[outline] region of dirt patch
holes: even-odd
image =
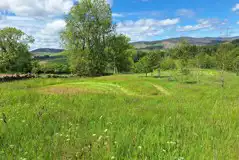
[[[44,93],[53,94],[69,95],[83,94],[92,93],[104,93],[98,90],[92,90],[84,88],[76,88],[64,86],[53,86],[55,87],[50,87],[41,89],[40,91]]]

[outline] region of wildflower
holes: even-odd
[[[108,130],[109,129],[105,129],[104,132],[106,133]]]
[[[168,141],[167,144],[170,144],[175,145],[177,143],[173,141]]]
[[[117,144],[117,141],[114,141],[114,144]]]
[[[22,123],[25,123],[27,121],[23,120],[22,119]]]
[[[176,160],[184,160],[184,157],[180,157]]]
[[[164,149],[161,151],[166,152],[166,150]]]
[[[67,140],[68,141],[70,141],[69,137]]]
[[[99,136],[98,141],[97,139],[98,143],[102,138],[102,136]]]
[[[12,149],[13,147],[14,149],[14,145],[13,145],[8,146]]]
[[[114,155],[113,157],[112,155],[111,159],[115,159]]]
[[[142,148],[142,146],[138,146],[138,149],[141,150]]]
[[[94,137],[97,135],[95,134],[91,135]]]

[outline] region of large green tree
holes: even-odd
[[[81,75],[90,75],[88,76],[102,75],[106,68],[108,60],[107,52],[105,50],[109,44],[107,36],[108,38],[114,30],[114,26],[112,23],[112,14],[111,9],[109,5],[105,0],[81,0],[77,5],[73,6],[69,14],[66,18],[66,27],[61,36],[63,41],[63,45],[68,52],[70,65],[73,72],[77,73]]]
[[[109,37],[109,46],[106,50],[106,51],[108,54],[108,59],[110,67],[112,68],[114,73],[120,72],[124,72],[130,71],[132,62],[132,53],[130,49],[133,49],[133,46],[129,45],[130,39],[124,35],[121,34],[119,35],[116,34]]]
[[[29,47],[29,43],[33,43],[34,39],[30,36],[27,35],[23,32],[22,31],[15,28],[11,28],[7,27],[8,28],[1,29],[0,32],[0,71],[3,72],[27,72],[31,71],[31,55],[29,51],[28,52]]]

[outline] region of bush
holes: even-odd
[[[44,64],[40,65],[40,71],[39,71],[40,73],[51,74],[66,74],[70,73],[68,65],[64,64],[60,64],[52,63],[53,64],[49,63]],[[36,69],[37,71],[37,68]]]
[[[171,58],[165,58],[162,62],[160,66],[162,70],[171,70],[176,69],[176,65],[175,61]]]

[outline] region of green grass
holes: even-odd
[[[239,159],[239,88],[239,78],[232,73],[226,73],[225,78],[226,85],[224,89],[220,88],[219,76],[216,71],[204,70],[201,74],[200,84],[181,83],[177,81],[168,81],[168,78],[161,78],[145,77],[141,75],[119,75],[95,78],[49,79],[35,79],[5,83],[0,84],[0,110],[7,118],[1,115],[0,132],[0,159],[71,159],[123,159],[128,160],[133,159],[164,160],[187,159]],[[196,75],[191,75],[187,82],[194,81]],[[163,76],[169,75],[164,71]]]

